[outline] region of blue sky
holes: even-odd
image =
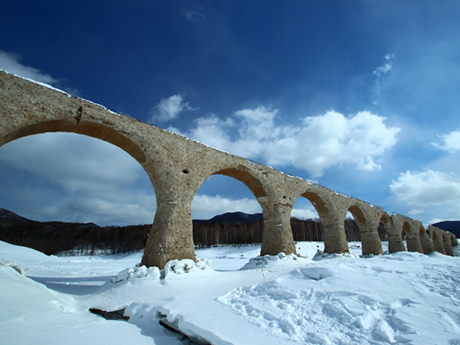
[[[56,87],[154,125],[174,131],[217,148],[272,166],[277,169],[382,207],[388,212],[403,213],[427,223],[460,217],[460,1],[381,1],[130,1],[43,1],[6,0],[0,6],[0,68]],[[92,221],[99,224],[134,224],[152,222],[155,208],[154,191],[141,167],[123,151],[101,141],[72,134],[47,134],[23,138],[0,147],[0,206],[38,220]],[[226,177],[211,177],[200,189],[193,203],[193,218],[209,218],[216,214],[232,211],[261,212],[256,200],[241,182]],[[307,218],[316,216],[308,200],[298,200],[292,215]]]

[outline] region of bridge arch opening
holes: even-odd
[[[385,241],[386,243],[389,239],[391,228],[391,218],[385,211],[380,218],[378,228],[378,235],[382,242]]]
[[[347,237],[347,241],[362,241],[361,232],[365,229],[361,229],[362,225],[366,223],[366,219],[361,209],[358,206],[354,205],[349,207],[346,214],[344,223],[344,227]],[[360,226],[361,223],[361,228]]]
[[[44,121],[29,125],[19,129],[10,134],[6,138],[5,143],[27,136],[44,133],[57,132],[64,132],[81,134],[105,141],[117,146],[129,154],[141,164],[146,163],[146,157],[142,150],[134,143],[120,132],[108,126],[103,125],[99,123],[89,122],[83,122],[76,125],[75,122],[71,122],[66,120],[53,120],[49,121]]]
[[[390,248],[390,241],[391,231],[392,221],[390,216],[385,212],[381,215],[379,222],[378,229],[378,235],[382,243],[386,243],[386,248],[382,250],[385,252],[389,252]]]
[[[407,247],[407,240],[411,235],[411,228],[409,223],[408,222],[404,222],[403,225],[401,232],[401,237],[404,243],[405,241],[406,243],[406,249]]]
[[[420,238],[425,238],[423,237],[427,236],[427,230],[422,226],[420,226],[419,229],[419,234]]]
[[[374,219],[371,211],[367,213],[361,207],[360,205],[355,204],[349,206],[344,220],[344,226],[346,237],[348,242],[354,242],[361,241],[361,250],[363,255],[376,255],[383,254],[382,241],[379,232],[379,227],[381,223],[381,219]]]
[[[298,197],[295,202],[291,214],[291,229],[293,233],[294,242],[302,241],[311,242],[323,242],[323,231],[321,219],[315,207],[310,198],[312,198],[322,205],[325,205],[319,197],[320,196],[305,193],[305,194]]]
[[[308,190],[301,194],[295,201],[291,215],[291,227],[293,230],[294,240],[299,241],[303,240],[308,241],[313,241],[324,242],[324,218],[330,216],[330,211],[324,198],[318,193],[316,191]],[[300,221],[299,221],[294,218],[300,218]],[[301,229],[296,230],[296,226]],[[296,222],[301,224],[294,225]]]
[[[254,176],[245,170],[234,168],[228,168],[214,172],[202,183],[195,195],[192,204],[192,216],[194,220],[193,228],[194,243],[196,248],[227,244],[236,245],[262,243],[263,219],[261,201],[263,202],[266,194],[262,185]]]
[[[7,183],[0,193],[1,206],[30,219],[41,221],[56,221],[80,223],[93,223],[101,227],[114,226],[118,229],[125,226],[144,225],[146,228],[145,235],[150,231],[156,207],[155,192],[149,177],[139,161],[146,159],[131,146],[130,152],[121,149],[125,142],[117,135],[112,135],[110,140],[103,140],[85,135],[68,131],[61,132],[48,121],[43,126],[37,125],[27,127],[8,136],[8,143],[0,147],[0,161],[2,177]],[[102,136],[107,139],[111,131],[107,130]],[[120,145],[114,146],[112,141],[117,141]],[[127,236],[127,242],[132,242],[131,238]]]

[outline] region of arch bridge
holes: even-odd
[[[19,138],[30,135],[49,132],[73,132],[101,139],[119,147],[136,159],[148,175],[156,193],[157,207],[152,228],[145,248],[142,265],[163,267],[171,259],[195,259],[191,207],[193,198],[204,181],[212,175],[225,175],[243,182],[250,190],[262,208],[264,224],[261,255],[275,255],[282,251],[288,254],[296,252],[290,224],[291,212],[298,197],[307,198],[316,209],[321,220],[326,253],[345,253],[349,251],[344,228],[344,221],[348,211],[352,213],[359,227],[362,241],[362,253],[366,255],[383,253],[377,230],[381,221],[384,225],[389,239],[389,252],[405,251],[404,238],[407,244],[407,250],[423,253],[429,253],[435,250],[453,256],[452,247],[458,244],[453,234],[431,226],[426,231],[421,222],[398,214],[389,215],[382,208],[336,192],[297,177],[291,176],[261,164],[256,164],[237,156],[222,152],[174,133],[169,132],[127,116],[117,114],[101,106],[52,88],[0,71],[0,146]]]

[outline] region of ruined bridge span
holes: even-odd
[[[348,210],[352,213],[360,229],[363,255],[382,254],[382,247],[377,231],[380,221],[384,224],[388,237],[390,252],[406,250],[403,239],[405,234],[407,250],[423,253],[429,253],[435,250],[453,256],[452,246],[457,245],[457,239],[453,234],[431,226],[426,230],[420,221],[398,214],[390,215],[381,208],[296,177],[288,175],[274,169],[215,149],[127,116],[117,114],[99,105],[37,83],[0,71],[0,146],[19,138],[30,135],[49,132],[73,132],[93,137],[112,143],[128,153],[139,162],[148,175],[156,193],[157,208],[141,264],[163,267],[171,259],[195,259],[191,207],[194,196],[204,181],[212,175],[225,175],[243,182],[254,195],[262,208],[264,224],[261,255],[275,255],[282,251],[288,254],[296,252],[290,225],[291,211],[298,197],[304,197],[313,204],[321,220],[326,253],[345,253],[349,251],[344,229],[344,221]]]

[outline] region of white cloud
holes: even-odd
[[[396,136],[400,129],[395,127],[387,127],[384,122],[385,118],[366,111],[360,112],[353,116],[347,117],[334,111],[330,111],[322,115],[302,118],[297,126],[287,125],[280,125],[275,122],[279,110],[273,110],[263,107],[259,107],[255,109],[246,109],[235,112],[234,116],[223,120],[214,115],[209,117],[201,118],[196,121],[196,126],[183,134],[189,137],[221,150],[250,159],[260,160],[267,164],[277,166],[292,166],[308,171],[312,178],[320,177],[326,169],[339,165],[353,165],[362,170],[373,171],[380,169],[379,158],[397,142]],[[229,133],[235,133],[232,137]]]
[[[183,95],[177,94],[165,99],[161,99],[158,105],[153,108],[151,112],[152,117],[149,122],[153,123],[157,121],[161,122],[165,122],[176,119],[181,112],[185,110],[194,110],[190,107],[188,102],[184,102]]]
[[[69,205],[69,211],[79,214],[81,221],[99,223],[106,223],[109,218],[113,225],[119,223],[132,225],[141,224],[152,224],[155,213],[156,204],[154,195],[138,194],[137,190],[134,194],[128,190],[119,189],[116,194],[111,194],[99,196],[88,196],[80,197]]]
[[[233,199],[217,195],[213,196],[205,195],[196,195],[193,200],[192,205],[192,213],[194,219],[208,219],[218,214],[229,212],[238,212],[238,211],[251,214],[252,213],[261,213],[262,211],[259,204],[255,198],[249,199],[250,198]]]
[[[391,70],[393,66],[393,62],[395,59],[395,55],[393,54],[387,54],[384,56],[384,60],[382,65],[378,67],[373,71],[373,76],[374,74],[377,78],[381,78],[384,75],[391,71]]]
[[[316,211],[314,211],[307,209],[298,209],[294,208],[291,213],[291,217],[295,217],[294,218],[306,220],[307,219],[315,219],[319,218],[319,217]]]
[[[375,69],[372,73],[373,76],[375,76],[375,87],[373,91],[375,94],[376,99],[372,102],[377,105],[378,103],[377,98],[379,98],[384,78],[385,78],[387,74],[391,72],[393,68],[393,63],[395,59],[395,55],[393,54],[386,54],[383,60],[383,64]]]
[[[57,80],[47,74],[42,73],[37,69],[32,67],[26,66],[20,63],[21,57],[17,55],[8,52],[0,51],[0,68],[8,72],[12,73],[21,77],[31,79],[43,83],[53,85],[57,83]]]
[[[400,174],[400,176],[390,184],[390,190],[394,197],[394,205],[401,209],[400,213],[406,213],[417,218],[422,220],[424,223],[429,224],[442,220],[458,220],[460,213],[460,176],[454,173],[447,173],[439,171],[429,170],[419,172],[413,172],[409,171]]]
[[[43,177],[71,192],[86,188],[90,191],[96,191],[102,189],[107,185],[123,182],[128,183],[137,178],[142,171],[142,167],[130,156],[125,152],[117,147],[104,141],[81,135],[68,133],[47,133],[21,138],[2,147],[0,158],[19,168]]]
[[[453,173],[447,173],[431,170],[420,172],[413,172],[409,171],[400,174],[397,180],[393,180],[390,186],[391,192],[401,201],[406,203],[410,206],[414,206],[418,208],[435,205],[444,205],[447,203],[460,203],[460,176]]]
[[[460,130],[456,130],[449,133],[445,135],[440,136],[438,141],[432,143],[434,146],[442,150],[446,151],[450,153],[454,153],[458,151],[460,151]]]

